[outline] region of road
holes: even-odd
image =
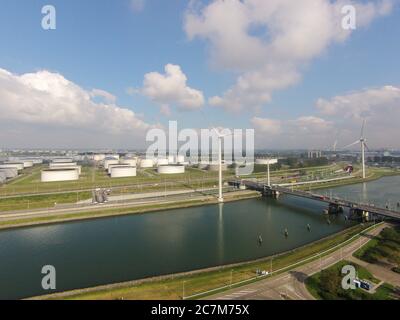
[[[207,297],[206,299],[223,300],[311,300],[315,299],[308,291],[305,286],[305,279],[314,274],[335,264],[342,259],[346,259],[350,260],[351,255],[371,239],[371,236],[377,235],[387,225],[383,224],[347,245],[323,257],[284,273],[264,280]]]
[[[171,193],[167,196],[162,196],[161,193],[149,198],[145,198],[139,197],[131,200],[121,199],[118,201],[109,202],[105,204],[82,204],[78,206],[68,206],[68,205],[46,209],[27,210],[16,212],[8,212],[0,214],[0,221],[16,220],[20,219],[46,217],[56,216],[62,214],[77,214],[91,212],[93,217],[96,217],[96,212],[108,209],[115,209],[132,208],[145,205],[175,204],[180,201],[209,201],[217,198],[213,193],[214,189],[209,189],[208,192],[202,191],[194,191],[190,193],[183,193],[179,191],[176,193]],[[249,191],[231,191],[224,194],[229,199],[231,195],[234,196],[240,194],[245,194]]]

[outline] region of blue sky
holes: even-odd
[[[395,5],[389,13],[375,18],[366,25],[357,29],[344,41],[328,43],[323,49],[297,64],[295,70],[301,75],[297,81],[276,90],[271,90],[271,101],[255,106],[247,106],[238,111],[230,112],[227,108],[210,105],[208,99],[214,96],[223,96],[224,92],[234,85],[239,76],[255,70],[237,70],[219,65],[212,56],[213,44],[212,35],[198,36],[204,30],[196,30],[197,34],[191,38],[185,28],[185,18],[188,10],[200,18],[204,9],[213,2],[195,1],[195,9],[189,8],[188,1],[178,0],[145,0],[142,10],[133,10],[131,0],[105,1],[86,0],[48,1],[1,0],[0,23],[0,68],[16,75],[46,70],[52,73],[58,73],[84,90],[101,89],[117,97],[116,105],[133,110],[145,123],[166,125],[169,119],[178,120],[181,127],[207,127],[213,125],[241,128],[260,126],[262,122],[255,123],[253,118],[273,120],[280,126],[275,138],[270,140],[265,147],[291,146],[295,141],[282,132],[286,126],[291,126],[292,134],[296,135],[295,121],[302,117],[315,117],[328,122],[340,118],[332,127],[342,126],[344,144],[354,137],[353,126],[358,128],[360,124],[355,116],[353,123],[342,123],[340,114],[321,116],[316,109],[316,100],[323,99],[330,103],[334,97],[386,86],[400,87],[400,42],[398,38],[400,27],[400,7]],[[164,75],[164,67],[168,64],[178,65],[187,78],[187,86],[204,94],[204,104],[195,110],[183,111],[171,100],[167,102],[171,111],[168,116],[160,112],[160,98],[152,98],[142,92],[128,95],[127,88],[141,88],[146,74],[154,71]],[[41,27],[41,8],[48,3],[54,5],[57,11],[57,30],[44,31]],[[331,142],[311,139],[311,145],[304,147],[318,147]],[[36,146],[55,143],[54,141],[45,141],[42,134]],[[381,136],[371,141],[377,146],[385,142]],[[21,129],[30,125],[29,121],[21,123],[12,118]],[[368,113],[373,123],[373,108],[380,108],[373,105]],[[35,128],[32,132],[41,128],[40,121],[32,124]],[[311,130],[304,137],[320,134]],[[398,106],[397,96],[389,102]],[[394,140],[387,147],[399,147]],[[271,133],[268,129],[258,128],[260,132]],[[8,139],[11,134],[3,133],[3,137]],[[304,36],[312,39],[314,35],[310,33]],[[324,133],[327,138],[333,133]],[[107,143],[113,145],[111,137]],[[382,119],[378,124],[386,124]]]

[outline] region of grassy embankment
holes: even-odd
[[[98,218],[110,216],[126,215],[165,210],[198,206],[219,203],[214,195],[182,200],[168,201],[168,197],[163,204],[161,200],[156,204],[152,203],[145,205],[137,205],[133,204],[118,208],[111,209],[101,208],[94,209],[89,207],[86,211],[82,211],[74,213],[67,213],[53,214],[49,215],[45,213],[39,216],[25,217],[21,217],[17,218],[13,217],[6,219],[0,220],[0,229],[3,229],[42,224],[47,224],[63,222],[75,220],[82,220]],[[247,191],[243,192],[233,192],[225,194],[225,202],[242,200],[251,198],[260,197],[259,193],[251,191]]]
[[[395,273],[399,271],[400,263],[400,225],[395,227],[388,227],[381,231],[379,235],[370,241],[364,246],[360,249],[354,253],[354,256],[359,259],[370,263],[385,262],[389,264],[394,265],[392,269]]]
[[[82,200],[89,199],[91,196],[90,190],[96,187],[106,187],[113,188],[112,195],[116,195],[160,191],[191,190],[215,187],[217,183],[217,173],[201,170],[194,168],[188,168],[185,174],[172,175],[167,177],[159,175],[153,169],[139,170],[138,177],[115,179],[111,179],[102,168],[97,168],[85,166],[82,169],[82,174],[79,181],[55,183],[40,183],[40,171],[43,166],[39,166],[29,170],[24,170],[23,174],[15,181],[0,188],[0,196],[10,196],[15,195],[15,197],[0,199],[0,212],[35,209],[42,208],[52,208],[57,204],[75,203]],[[328,166],[305,168],[306,174],[328,174],[337,167],[333,165]],[[298,169],[289,169],[285,170],[279,170],[272,173],[272,177],[280,179],[280,177],[298,171]],[[226,180],[234,178],[232,169],[224,175]],[[27,193],[32,193],[37,195],[23,195]],[[50,194],[39,194],[48,192]]]
[[[309,291],[316,299],[329,300],[391,300],[400,298],[399,292],[394,287],[389,284],[385,283],[378,287],[375,293],[370,293],[362,289],[348,290],[343,289],[341,283],[344,275],[341,272],[344,265],[353,265],[356,270],[358,278],[376,284],[380,283],[379,279],[374,278],[368,270],[352,262],[345,261],[341,261],[336,264],[306,279],[306,286]]]
[[[44,298],[57,299],[63,298],[68,299],[122,299],[181,299],[184,287],[186,297],[196,294],[200,294],[204,292],[246,280],[252,281],[255,278],[255,269],[270,270],[271,258],[266,258],[254,262],[244,263],[234,266],[228,266],[216,268],[216,270],[195,272],[188,275],[178,275],[161,278],[149,279],[145,281],[130,282],[83,290],[77,290],[59,295],[48,296]],[[338,245],[365,229],[367,226],[356,225],[340,233],[275,257],[273,259],[273,270],[278,270],[310,257],[320,252]]]

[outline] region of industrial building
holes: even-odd
[[[185,166],[181,165],[161,165],[163,166],[158,166],[157,171],[160,174],[181,174],[185,173]]]
[[[41,181],[44,182],[52,182],[71,181],[75,181],[79,179],[79,174],[78,169],[74,168],[69,169],[65,168],[59,168],[55,169],[46,169],[41,171]]]
[[[134,177],[138,174],[137,173],[136,167],[132,166],[112,166],[111,169],[110,174],[111,178],[119,178],[130,177]]]

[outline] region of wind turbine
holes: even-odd
[[[232,135],[232,133],[226,134],[224,135],[219,132],[216,128],[213,128],[213,129],[216,133],[218,137],[218,153],[219,173],[219,193],[218,200],[221,204],[222,203],[224,202],[222,188],[222,140],[224,137]]]
[[[343,148],[347,148],[350,147],[359,143],[361,144],[362,162],[362,171],[363,179],[367,178],[366,177],[365,158],[365,149],[369,150],[369,149],[366,143],[367,139],[364,136],[364,132],[366,121],[364,119],[361,131],[360,139],[359,139],[353,143]]]

